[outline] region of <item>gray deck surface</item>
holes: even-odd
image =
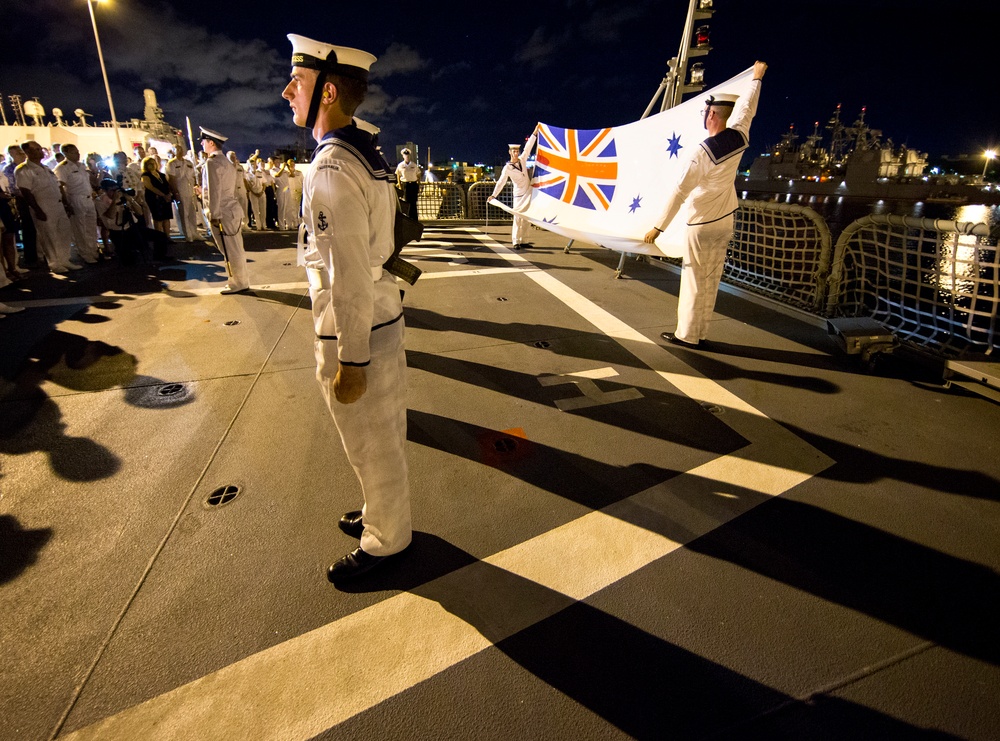
[[[406,253],[426,274],[406,292],[410,472],[415,538],[410,550],[343,590],[325,581],[325,566],[357,545],[335,527],[341,513],[361,506],[360,490],[314,379],[309,300],[290,233],[247,234],[253,295],[221,296],[225,278],[218,252],[176,244],[171,265],[94,266],[58,278],[37,274],[0,298],[27,310],[0,320],[0,739],[308,739],[722,739],[1000,738],[1000,405],[957,387],[945,388],[899,357],[864,373],[822,329],[733,294],[721,293],[706,350],[668,346],[658,335],[674,326],[678,275],[631,259],[624,280],[613,279],[618,255],[540,232],[527,252],[509,252],[509,227],[430,227]],[[231,484],[241,493],[222,507],[207,504],[210,493]]]

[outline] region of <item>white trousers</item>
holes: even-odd
[[[511,240],[513,245],[519,245],[528,241],[527,237],[530,224],[526,219],[520,216],[514,215],[513,219]]]
[[[185,242],[195,242],[198,238],[197,226],[198,222],[196,211],[195,195],[192,189],[188,193],[179,192],[179,200],[174,202],[174,206],[177,219],[178,228],[183,237]]]
[[[216,244],[222,252],[227,262],[228,283],[227,288],[233,290],[241,290],[250,287],[242,234],[240,228],[236,229],[234,235],[224,235],[213,225],[210,229]]]
[[[97,216],[93,197],[79,195],[67,197],[74,214],[69,217],[74,242],[79,256],[84,262],[92,264],[99,260],[99,246],[97,240]]]
[[[249,203],[246,190],[242,189],[243,190],[237,190],[237,200],[241,206],[243,217],[243,225],[245,226],[249,225]]]
[[[359,400],[351,404],[342,404],[334,397],[333,382],[339,366],[336,340],[316,340],[317,380],[338,429],[348,459],[361,485],[364,502],[362,510],[364,529],[360,544],[363,550],[370,555],[385,556],[400,552],[411,543],[412,532],[408,470],[405,454],[406,430],[404,323],[400,320],[372,331],[370,342],[370,364],[365,367],[367,390]],[[329,278],[325,271],[308,270],[314,317],[318,321],[330,299]],[[394,279],[384,277],[376,285],[376,291],[399,291]]]
[[[266,196],[263,191],[259,194],[250,193],[250,198],[254,221],[254,229],[260,231],[266,229]]]
[[[713,313],[724,265],[728,245],[733,235],[734,217],[730,215],[707,225],[687,226],[685,252],[682,263],[682,272],[677,313],[677,325],[674,335],[685,342],[696,343],[706,338],[709,323]]]
[[[66,211],[60,202],[43,209],[47,217],[44,221],[37,218],[34,221],[37,232],[38,247],[50,270],[54,268],[68,268],[70,264],[72,236],[72,229]]]
[[[300,215],[302,198],[300,193],[296,194],[294,191],[290,191],[286,194],[283,208],[284,210],[279,219],[285,226],[285,228],[294,229],[298,229],[299,224],[301,219]]]
[[[277,225],[279,230],[284,230],[291,227],[284,222],[287,215],[289,195],[287,189],[281,189],[276,187],[276,199]]]
[[[528,231],[530,227],[530,223],[523,217],[513,214],[511,245],[519,245],[528,241]],[[516,191],[513,195],[513,209],[516,211],[526,210],[530,204],[531,191],[529,190],[519,194]]]

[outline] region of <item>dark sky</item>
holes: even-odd
[[[289,31],[376,54],[370,97],[358,114],[382,127],[382,146],[392,154],[397,144],[412,140],[437,161],[446,158],[493,164],[505,160],[507,142],[524,140],[538,121],[574,128],[595,128],[632,122],[643,113],[679,47],[687,0],[572,0],[518,4],[462,2],[272,2],[263,4],[232,0],[111,0],[95,7],[118,118],[142,117],[142,88],[153,88],[169,122],[182,129],[185,118],[227,134],[240,155],[296,142],[298,132],[280,95],[289,71]],[[770,64],[750,142],[752,151],[765,151],[792,123],[805,136],[817,120],[824,124],[838,102],[849,125],[867,105],[867,122],[895,141],[932,155],[973,154],[1000,143],[1000,103],[990,79],[996,67],[997,33],[989,20],[996,4],[978,0],[959,3],[862,0],[715,0],[716,14],[710,22],[712,51],[704,60],[708,85],[724,81],[762,59]],[[110,117],[85,0],[0,0],[0,89],[9,118],[8,95],[14,93],[71,111],[80,106],[103,121]]]

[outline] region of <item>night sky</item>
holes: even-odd
[[[506,143],[524,140],[538,121],[575,129],[622,125],[640,118],[667,70],[667,60],[678,53],[687,0],[567,0],[529,4],[461,2],[274,2],[267,5],[231,0],[111,0],[95,7],[118,119],[143,116],[142,88],[153,88],[168,121],[183,130],[185,118],[227,134],[238,154],[304,142],[280,94],[289,74],[289,31],[376,54],[369,99],[357,114],[382,127],[381,143],[390,154],[400,142],[414,141],[437,162],[447,158],[492,164],[506,160]],[[989,76],[994,73],[998,35],[990,22],[995,4],[978,0],[956,3],[901,1],[715,0],[716,13],[709,23],[713,50],[703,60],[708,86],[724,81],[760,59],[770,64],[752,132],[751,151],[764,152],[792,123],[803,136],[812,132],[814,120],[824,124],[839,102],[847,125],[867,105],[867,123],[894,140],[932,156],[974,154],[1000,143],[1000,103]],[[0,91],[9,120],[11,93],[69,112],[80,106],[100,120],[110,119],[86,0],[0,0]]]

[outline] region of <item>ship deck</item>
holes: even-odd
[[[315,382],[308,294],[290,233],[246,234],[252,295],[221,296],[225,268],[214,249],[175,245],[173,262],[125,270],[109,263],[57,277],[38,275],[0,293],[0,300],[26,309],[0,320],[3,397],[0,401],[0,592],[4,609],[0,671],[0,739],[717,738],[996,738],[1000,731],[1000,651],[992,605],[1000,604],[1000,405],[956,386],[946,388],[892,355],[869,374],[821,328],[758,302],[721,292],[707,347],[695,351],[666,345],[658,335],[675,326],[677,273],[629,259],[623,280],[614,280],[617,254],[536,231],[533,249],[509,251],[509,228],[436,225],[405,254],[426,272],[404,296],[408,360],[408,451],[415,535],[410,549],[352,585],[337,589],[325,580],[325,566],[357,545],[335,527],[340,514],[361,505],[361,492]],[[226,490],[238,496],[218,505],[211,497]]]

